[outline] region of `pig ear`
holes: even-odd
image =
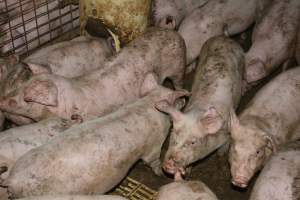
[[[152,73],[148,73],[145,78],[143,83],[140,89],[140,95],[141,97],[145,96],[151,91],[155,89],[159,86],[158,81],[158,79],[156,75]]]
[[[221,129],[223,125],[223,121],[221,116],[217,111],[215,107],[210,107],[205,113],[203,118],[201,119],[200,120],[201,125],[205,128],[207,133],[210,134],[214,134]]]
[[[175,106],[177,110],[180,110],[185,106],[186,102],[186,98],[183,97],[187,97],[191,95],[191,93],[189,91],[185,90],[181,89],[183,90],[179,90],[175,91],[171,94],[173,96],[169,99],[171,99]]]
[[[238,118],[234,109],[231,109],[230,114],[230,119],[228,123],[229,123],[228,126],[231,133],[231,136],[234,138],[238,137],[238,135],[234,133],[240,132],[236,130],[239,130],[241,126],[240,127],[240,122]]]
[[[182,113],[175,108],[170,105],[167,101],[161,101],[157,103],[156,102],[155,108],[156,106],[156,109],[162,112],[169,114],[174,122],[176,121],[180,121],[183,115]]]
[[[50,68],[45,66],[43,66],[39,64],[29,63],[25,63],[29,68],[33,74],[33,75],[44,74],[50,74],[51,72]]]
[[[53,82],[47,81],[35,81],[25,88],[24,93],[24,101],[29,102],[34,102],[39,103],[43,105],[50,106],[57,106],[58,102],[58,90],[56,86]]]
[[[268,134],[269,135],[264,135],[264,137],[267,142],[267,148],[271,149],[273,153],[276,153],[277,151],[277,145],[274,138],[270,135]]]

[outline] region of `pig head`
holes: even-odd
[[[164,160],[163,167],[165,171],[171,174],[175,174],[175,178],[180,177],[179,174],[184,175],[186,167],[192,163],[204,157],[203,155],[207,155],[214,150],[216,146],[219,147],[223,144],[225,139],[223,134],[219,134],[224,128],[227,129],[227,125],[223,119],[223,118],[218,112],[215,107],[208,107],[207,110],[200,111],[198,110],[194,110],[184,113],[182,113],[169,105],[165,103],[164,104],[160,103],[161,104],[157,104],[157,109],[170,115],[173,121],[173,129],[171,133],[169,146],[166,154]],[[217,142],[219,145],[214,144]]]
[[[263,129],[258,119],[247,119],[240,122],[236,115],[233,113],[231,113],[231,122],[230,127],[232,140],[229,155],[229,162],[231,166],[232,183],[237,186],[243,188],[247,187],[250,180],[256,172],[262,168],[264,164],[271,154],[272,152],[276,152],[276,144],[274,138],[268,133]],[[257,123],[253,123],[254,120]]]

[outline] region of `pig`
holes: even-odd
[[[295,53],[295,47],[297,36],[297,32],[300,22],[300,0],[273,0],[272,4],[265,10],[261,18],[255,26],[252,36],[252,43],[251,47],[245,56],[246,63],[245,72],[246,72],[245,77],[248,83],[255,82],[265,77],[278,66],[284,62],[287,61],[293,57]]]
[[[156,197],[156,200],[218,200],[218,199],[214,193],[203,183],[199,181],[177,181],[179,182],[174,182],[163,186],[160,188]]]
[[[165,103],[157,104],[157,108],[163,112],[167,113],[171,116],[173,123],[173,129],[171,133],[169,146],[164,159],[163,167],[166,172],[175,175],[175,179],[180,178],[185,172],[185,168],[192,163],[203,158],[225,144],[229,140],[228,128],[228,124],[230,117],[230,112],[238,106],[241,97],[242,89],[242,79],[244,63],[244,53],[239,44],[225,36],[219,36],[209,39],[202,48],[192,88],[192,95],[183,113]]]
[[[231,166],[232,183],[239,187],[245,188],[255,173],[262,168],[268,159],[277,149],[279,145],[300,138],[300,132],[293,132],[299,123],[300,117],[300,87],[300,67],[296,67],[285,72],[279,75],[273,79],[260,90],[256,94],[247,106],[245,110],[243,110],[238,119],[234,112],[231,113],[230,128],[231,136],[232,140],[229,155],[229,162]]]
[[[125,198],[120,196],[112,195],[78,195],[60,196],[54,195],[56,196],[45,196],[31,197],[19,199],[16,200],[128,200]]]
[[[58,43],[39,50],[34,53],[29,57],[25,58],[23,62],[19,62],[18,56],[13,55],[1,61],[0,67],[1,71],[0,83],[0,96],[4,96],[15,90],[19,87],[31,77],[33,73],[42,73],[44,72],[56,74],[70,78],[79,76],[99,68],[103,67],[105,62],[107,62],[109,57],[113,55],[113,50],[106,40],[102,39],[90,38],[82,36],[69,41]],[[5,113],[6,117],[15,124],[20,125],[28,124],[33,122],[32,119],[6,113]]]
[[[0,132],[0,169],[4,169],[0,174],[0,181],[5,179],[9,173],[10,170],[18,158],[19,158],[24,154],[32,149],[44,144],[52,139],[58,135],[65,130],[69,128],[74,124],[77,123],[76,120],[67,120],[59,118],[50,118],[39,122],[23,126],[12,128],[2,132]]]
[[[38,121],[54,115],[67,119],[71,119],[73,115],[81,116],[83,120],[87,120],[102,116],[114,110],[123,105],[134,101],[138,98],[142,96],[146,87],[144,83],[145,78],[148,73],[155,73],[159,75],[159,82],[162,83],[167,77],[172,80],[176,89],[181,87],[184,74],[185,62],[185,49],[184,42],[178,33],[174,31],[153,28],[121,50],[121,52],[107,62],[103,68],[95,70],[83,76],[72,78],[67,78],[45,72],[39,73],[37,69],[34,75],[18,89],[0,99],[0,109],[11,114],[20,115]]]
[[[40,0],[23,2],[21,7],[19,0],[13,0],[9,6],[9,10],[7,14],[9,18],[6,23],[1,23],[0,30],[4,35],[2,39],[3,43],[0,48],[1,48],[1,53],[4,54],[14,50],[14,53],[20,55],[39,46],[52,39],[67,31],[72,29],[73,26],[75,27],[79,25],[78,20],[71,22],[71,16],[75,19],[78,14],[72,12],[73,16],[70,15],[72,13],[66,14],[66,13],[71,11],[70,6],[63,9],[58,9],[59,4],[58,0],[50,1]]]
[[[196,9],[189,15],[183,20],[179,27],[178,31],[181,35],[185,41],[187,50],[187,64],[192,63],[199,55],[201,49],[204,43],[210,38],[216,36],[225,34],[228,35],[232,35],[243,32],[245,30],[252,24],[265,6],[272,0],[209,0],[208,3],[201,7]]]
[[[127,104],[116,111],[105,116],[88,121],[66,131],[46,144],[30,151],[19,159],[15,164],[3,185],[8,187],[8,189],[13,198],[41,195],[50,195],[57,194],[61,195],[74,194],[101,194],[107,192],[115,186],[122,180],[134,163],[141,159],[150,165],[156,174],[161,174],[160,157],[161,148],[167,136],[170,125],[169,117],[155,109],[154,104],[160,101],[168,101],[171,105],[175,104],[180,108],[184,102],[178,98],[189,94],[187,91],[174,91],[157,85],[157,79],[153,74],[149,74],[146,79],[148,89],[147,95],[131,104]]]
[[[257,179],[251,194],[250,200],[295,200],[300,199],[300,140],[285,145],[279,149],[278,153],[274,154],[266,164],[264,168]]]
[[[158,26],[164,28],[173,29],[178,28],[179,25],[182,20],[192,11],[197,8],[206,4],[209,0],[154,0],[152,3],[152,20],[155,26]]]

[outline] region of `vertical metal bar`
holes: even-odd
[[[36,2],[37,1],[33,0],[34,12],[35,21],[37,32],[38,46],[40,46],[41,45],[40,36],[39,30],[38,21],[36,10],[37,9]]]

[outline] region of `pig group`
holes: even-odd
[[[140,160],[146,163],[156,175],[169,174],[176,180],[160,188],[155,198],[159,200],[218,200],[217,196],[205,184],[198,180],[184,181],[192,165],[217,151],[219,156],[228,156],[233,186],[246,188],[257,173],[262,170],[251,195],[250,200],[292,200],[300,198],[299,166],[300,112],[300,67],[292,62],[294,58],[300,62],[300,0],[294,0],[154,0],[152,10],[153,27],[148,28],[146,32],[125,46],[118,52],[104,39],[84,36],[45,47],[23,59],[13,55],[0,62],[0,100],[1,122],[7,119],[16,127],[0,132],[0,186],[4,187],[11,199],[30,200],[40,199],[45,200],[121,200],[125,198],[106,194],[122,181],[134,164]],[[236,112],[245,92],[280,66],[285,70],[274,77],[260,89],[241,112]],[[242,33],[249,27],[253,28],[252,41],[249,50],[245,50],[231,36]],[[182,88],[185,74],[192,63],[195,67],[194,80],[190,92]],[[169,142],[165,153],[161,157],[162,147],[169,135]],[[162,85],[171,80],[171,89]]]

